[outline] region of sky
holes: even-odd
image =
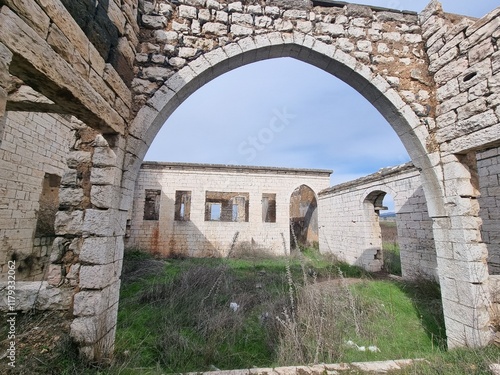
[[[370,103],[349,86],[328,73],[305,63],[289,58],[281,58],[263,61],[241,67],[225,74],[208,83],[185,100],[168,119],[156,137],[144,160],[151,161],[187,162],[323,169],[334,170],[330,182],[334,185],[373,173],[381,168],[405,163],[410,160],[407,152],[391,127]],[[481,17],[500,5],[498,0],[445,0],[441,2],[446,12]],[[355,3],[419,12],[424,9],[429,1],[411,0],[359,0]]]

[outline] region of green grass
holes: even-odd
[[[290,258],[267,258],[262,256],[224,259],[156,259],[138,251],[126,251],[116,336],[114,362],[110,365],[97,367],[77,359],[69,344],[61,348],[46,373],[75,374],[154,374],[207,371],[321,363],[355,362],[415,358],[427,359],[395,374],[485,374],[489,363],[500,361],[499,349],[446,351],[444,328],[439,288],[434,282],[422,281],[412,283],[378,279],[362,270],[322,255],[313,249],[304,249]],[[236,313],[228,307],[232,301],[240,304]],[[374,345],[378,350],[374,353],[367,349]]]
[[[305,249],[292,258],[192,259],[162,261],[150,259],[134,252],[126,256],[125,269],[134,276],[122,285],[116,342],[117,360],[132,368],[159,368],[168,372],[206,371],[214,368],[228,369],[311,363],[315,360],[321,362],[342,362],[421,357],[442,350],[442,318],[432,318],[438,312],[424,309],[425,299],[419,299],[415,287],[409,284],[372,280],[369,274],[357,267],[352,267],[321,255],[315,249]],[[358,351],[345,344],[350,340],[360,346],[377,346],[381,352]],[[314,292],[323,281],[335,286],[328,293]],[[340,273],[345,278],[360,278],[364,280],[348,285],[339,278]],[[237,302],[241,307],[236,313],[229,309],[230,302]],[[154,265],[154,273],[140,267],[144,263]],[[286,341],[302,341],[294,348],[287,347]],[[314,317],[331,320],[327,324],[309,318]],[[289,337],[285,331],[293,325],[293,337]],[[286,268],[290,269],[291,283],[287,275]],[[328,311],[335,314],[327,318]]]
[[[383,242],[383,255],[384,263],[383,267],[385,271],[391,274],[401,276],[402,274],[400,253],[400,249],[398,244],[393,242]]]

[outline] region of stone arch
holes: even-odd
[[[315,66],[337,77],[356,90],[372,104],[386,119],[395,131],[406,148],[413,162],[422,172],[428,182],[425,186],[429,189],[430,205],[437,211],[443,211],[438,201],[431,198],[440,196],[440,185],[432,168],[433,155],[427,152],[426,145],[431,137],[425,124],[415,113],[410,106],[403,101],[398,93],[381,75],[373,73],[369,67],[333,45],[324,43],[310,36],[297,32],[293,34],[274,32],[241,39],[200,56],[169,78],[138,112],[129,129],[130,136],[127,145],[126,178],[131,184],[135,179],[142,160],[154,138],[167,119],[186,98],[206,83],[229,71],[247,64],[267,59],[282,57],[291,57]]]
[[[320,243],[319,242],[318,207],[318,199],[317,195],[312,188],[305,184],[302,184],[293,191],[290,195],[290,204],[289,208],[290,216],[290,250],[299,246],[313,247]]]

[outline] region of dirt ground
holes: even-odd
[[[37,374],[46,373],[47,369],[51,367],[52,362],[61,349],[70,345],[69,334],[69,330],[72,319],[71,313],[60,311],[47,311],[45,312],[28,313],[24,314],[19,313],[16,317],[16,359],[15,368],[8,366],[7,350],[9,347],[9,341],[7,337],[7,325],[2,323],[0,330],[2,336],[0,336],[0,374]],[[4,322],[8,319],[4,314]]]

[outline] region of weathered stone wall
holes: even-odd
[[[402,166],[384,169],[372,175],[324,190],[319,195],[320,221],[320,249],[324,252],[329,252],[350,263],[358,265],[372,271],[379,271],[382,266],[382,243],[378,212],[382,209],[383,198],[387,193],[393,197],[395,205],[398,240],[401,251],[402,275],[409,278],[421,276],[434,279],[437,277],[437,266],[432,231],[432,221],[429,217],[419,172],[412,164]]]
[[[305,183],[316,192],[328,187],[330,171],[301,170],[253,167],[239,167],[207,165],[164,163],[144,163],[139,175],[135,191],[134,205],[130,222],[130,236],[127,240],[127,246],[134,246],[164,255],[205,256],[226,256],[234,245],[234,251],[243,250],[262,249],[276,255],[284,254],[283,240],[289,252],[290,236],[290,198],[295,189]],[[206,191],[248,193],[248,221],[243,220],[236,222],[206,221]],[[145,190],[161,190],[158,220],[144,220]],[[190,220],[174,220],[175,212],[176,191],[191,191]],[[264,222],[262,204],[263,194],[276,194],[276,203],[275,222]]]
[[[428,152],[437,151],[434,171],[441,174],[442,196],[439,211],[432,204],[433,228],[449,348],[466,343],[471,346],[482,346],[491,338],[489,329],[490,309],[489,275],[487,261],[488,249],[481,237],[481,220],[478,198],[480,194],[476,155],[476,151],[483,151],[499,144],[500,124],[499,100],[500,94],[499,76],[500,66],[499,38],[500,32],[500,7],[479,20],[457,17],[444,13],[439,3],[433,0],[419,16],[429,62],[429,71],[433,76],[436,86],[436,129],[427,142]],[[430,194],[425,194],[429,203]],[[427,174],[423,169],[422,176]]]
[[[482,225],[481,229],[482,241],[486,244],[488,252],[488,263],[490,275],[500,275],[500,189],[499,185],[500,177],[500,148],[493,148],[479,153],[477,153],[477,161],[479,181],[480,195],[478,199],[480,207],[479,214],[482,220]]]
[[[127,86],[132,78],[135,48],[138,43],[139,28],[137,22],[137,0],[121,1],[109,0],[89,3],[89,13],[81,14],[77,19],[87,18],[87,36],[81,27],[83,23],[75,20],[60,0],[22,2],[6,0],[0,10],[0,41],[11,54],[10,72],[16,79],[6,78],[7,93],[16,92],[20,82],[28,85],[51,100],[53,105],[43,110],[74,115],[81,120],[105,132],[117,132],[124,133],[126,121],[130,118],[131,95]],[[68,8],[76,15],[79,11],[78,6],[88,3],[67,1]],[[105,52],[104,42],[111,33],[113,41],[106,47],[114,53]],[[36,106],[32,104],[32,108],[23,110],[37,111]]]
[[[7,262],[12,259],[17,261],[18,281],[41,280],[46,270],[53,232],[49,233],[45,236],[40,233],[35,240],[37,220],[44,213],[40,211],[40,201],[45,173],[62,177],[66,164],[66,156],[73,138],[73,131],[79,126],[69,117],[37,113],[8,112],[2,139],[0,145],[0,246],[2,250],[0,254],[0,281],[5,281],[7,276]]]

